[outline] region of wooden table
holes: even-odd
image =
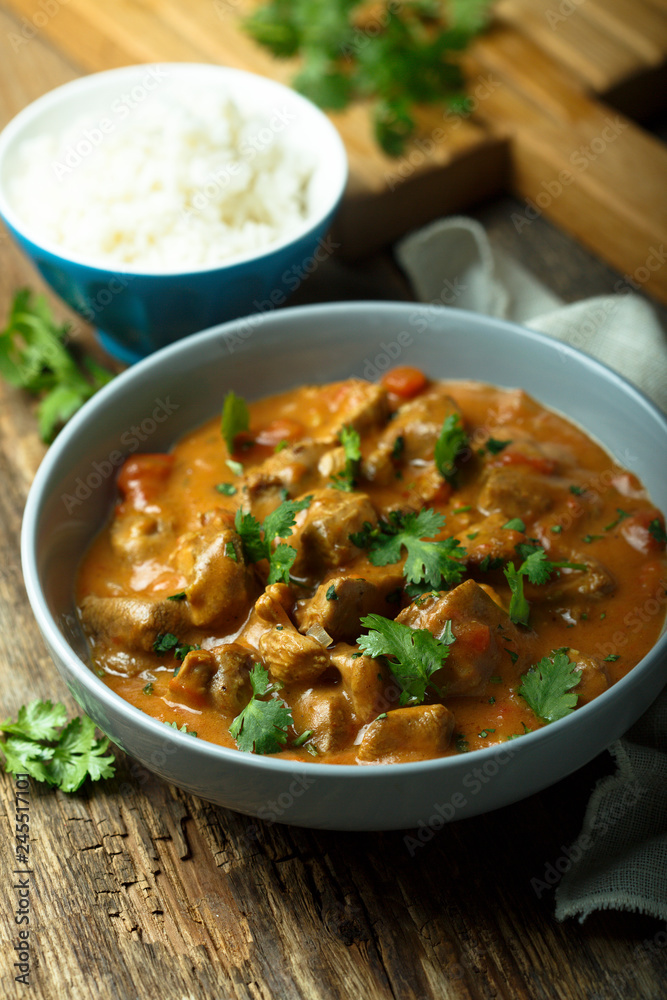
[[[415,1000],[498,998],[505,1000],[620,1000],[665,997],[667,952],[658,922],[631,914],[597,913],[584,924],[555,922],[552,890],[538,898],[530,885],[579,833],[585,804],[595,781],[612,767],[606,754],[551,789],[490,815],[448,825],[411,855],[402,832],[374,834],[321,833],[254,821],[191,797],[160,781],[118,752],[118,777],[72,796],[31,785],[31,968],[29,988],[13,982],[16,893],[12,871],[13,779],[0,774],[2,904],[0,908],[0,996],[15,997],[121,1000],[205,998]],[[19,392],[0,385],[0,685],[2,713],[15,715],[20,705],[38,696],[73,704],[40,639],[22,585],[18,547],[21,514],[29,485],[44,451],[35,433],[34,404]],[[519,238],[509,218],[516,204],[503,198],[477,213],[498,240],[567,300],[610,291],[618,276],[540,218]],[[39,94],[76,76],[78,70],[38,37],[15,51],[10,36],[21,27],[0,1],[0,125]],[[349,267],[333,260],[301,289],[299,302],[335,298],[406,298],[410,293],[387,255]],[[0,324],[4,319],[13,291],[23,284],[42,287],[31,268],[0,231]],[[89,332],[76,320],[77,339],[94,350]]]

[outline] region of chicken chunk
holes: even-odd
[[[435,704],[395,709],[387,713],[384,718],[378,718],[369,725],[364,734],[357,755],[358,761],[368,763],[387,763],[408,758],[414,760],[429,759],[441,755],[448,749],[455,722],[453,714],[443,705]]]
[[[338,445],[334,438],[321,441],[309,439],[303,439],[272,455],[259,465],[247,472],[240,481],[240,490],[245,497],[252,513],[261,521],[270,513],[279,506],[285,497],[285,492],[293,498],[309,491],[319,480],[318,463],[327,453]]]
[[[274,678],[285,683],[308,682],[318,679],[329,666],[329,658],[326,649],[312,636],[303,635],[296,630],[275,591],[271,593],[272,587],[268,589],[255,603],[255,615],[266,627],[259,637],[258,646],[262,659]]]
[[[371,429],[380,426],[388,419],[389,413],[388,392],[380,383],[372,383],[362,379],[353,378],[326,387],[325,398],[328,402],[334,415],[335,430],[336,436],[344,426],[351,427],[362,435]]]
[[[230,631],[239,626],[247,614],[256,590],[253,574],[244,564],[241,539],[231,527],[223,527],[214,520],[197,530],[186,533],[181,538],[171,558],[172,564],[189,582],[185,589],[189,619],[192,625],[198,627],[213,627]]]
[[[374,449],[362,462],[362,473],[369,481],[383,486],[393,482],[398,466],[419,460],[428,461],[433,459],[434,449],[446,417],[451,414],[460,412],[455,402],[440,385],[433,385],[418,396],[401,406],[380,436]]]
[[[130,508],[122,514],[118,514],[111,523],[110,534],[111,545],[115,553],[137,563],[149,560],[162,549],[173,534],[173,527],[164,519],[145,511],[137,511]]]
[[[608,669],[602,661],[594,657],[588,656],[574,649],[568,649],[568,656],[571,662],[575,662],[577,672],[581,675],[581,679],[572,692],[578,696],[578,706],[586,704],[608,689],[611,685],[611,679]]]
[[[459,533],[456,537],[467,552],[467,562],[473,566],[478,566],[486,559],[492,560],[501,559],[506,562],[516,556],[515,545],[525,541],[525,535],[515,530],[503,527],[507,522],[505,515],[500,513],[494,513],[480,521],[471,524]]]
[[[237,643],[231,643],[209,649],[191,650],[185,657],[179,670],[169,682],[169,690],[196,709],[209,705],[226,715],[234,717],[239,714],[248,702],[252,694],[249,675],[253,662],[252,651]]]
[[[351,705],[341,685],[324,685],[317,688],[309,688],[293,698],[291,704],[295,730],[299,733],[309,730],[313,732],[310,741],[321,753],[342,750],[352,742],[356,729],[352,716]]]
[[[455,640],[443,665],[433,676],[433,683],[447,695],[472,696],[480,694],[485,688],[490,676],[501,673],[503,667],[508,661],[507,648],[521,655],[521,640],[518,630],[504,610],[473,580],[468,580],[444,595],[427,595],[401,612],[396,620],[415,629],[428,629],[438,638],[442,637],[449,620]]]
[[[314,596],[297,602],[295,618],[299,630],[304,633],[315,624],[320,624],[335,641],[345,640],[354,641],[361,632],[360,618],[373,612],[391,618],[396,610],[404,582],[402,571],[388,567],[380,574],[376,570],[370,574],[370,579],[355,576],[343,575],[328,578],[318,588]]]
[[[556,489],[562,493],[562,488],[548,481],[543,477],[516,467],[497,467],[489,469],[477,501],[478,508],[485,514],[499,513],[505,518],[505,522],[513,518],[519,518],[527,522],[532,521],[553,507]]]
[[[355,721],[360,725],[364,725],[397,703],[399,692],[396,684],[391,680],[387,668],[382,661],[367,656],[359,655],[358,647],[340,643],[330,649],[330,661],[340,674],[344,691],[350,702]]]
[[[160,633],[180,634],[190,626],[188,613],[182,602],[165,600],[153,601],[141,598],[88,596],[80,603],[80,615],[84,630],[94,647],[100,644],[116,649],[125,649],[138,652],[151,652],[156,636]]]
[[[325,570],[343,565],[361,553],[351,540],[349,535],[361,531],[365,522],[377,523],[377,515],[367,496],[360,492],[348,493],[332,489],[324,489],[316,492],[303,520],[297,526],[288,542],[297,549],[297,556],[291,572],[296,576],[322,575]]]
[[[579,553],[571,553],[569,561],[586,566],[585,571],[564,568],[556,571],[546,584],[537,586],[526,584],[525,591],[528,600],[558,601],[575,599],[579,597],[599,599],[614,592],[617,587],[614,578],[608,569],[598,560],[593,557]]]

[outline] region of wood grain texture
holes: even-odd
[[[15,895],[11,861],[14,782],[0,773],[0,997],[40,1000],[346,1000],[546,1000],[661,1000],[667,975],[667,949],[657,921],[612,913],[595,914],[583,925],[554,923],[552,890],[537,898],[531,884],[579,833],[582,813],[594,782],[610,768],[607,754],[551,789],[499,812],[446,826],[410,854],[402,833],[346,834],[307,831],[252,820],[188,796],[118,753],[118,777],[72,797],[31,784],[32,929],[33,956],[30,987],[14,983]],[[9,716],[31,697],[57,698],[76,710],[42,643],[22,586],[18,542],[24,499],[44,449],[35,436],[34,404],[19,392],[0,384],[0,712]],[[542,218],[520,235],[510,221],[519,204],[506,198],[479,211],[497,240],[567,299],[610,290],[617,276]],[[0,13],[0,123],[38,94],[76,75],[73,67],[37,39],[14,55],[4,43],[17,22]],[[372,297],[406,297],[408,291],[386,257],[349,266],[332,259],[299,290],[298,301]],[[16,286],[43,286],[0,229],[0,324]],[[89,330],[77,320],[76,339],[93,350]],[[60,317],[64,309],[49,297]]]

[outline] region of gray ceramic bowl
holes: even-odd
[[[346,830],[409,828],[422,823],[437,828],[447,821],[474,815],[517,801],[555,782],[588,762],[639,717],[665,684],[666,633],[642,663],[608,692],[563,720],[503,746],[427,762],[367,767],[299,763],[233,751],[170,730],[113,694],[92,671],[72,599],[75,574],[84,549],[107,516],[114,491],[114,469],[128,451],[167,449],[186,431],[217,412],[228,388],[253,399],[303,383],[375,374],[396,363],[416,365],[435,377],[478,379],[503,386],[521,386],[544,403],[578,421],[641,477],[658,506],[667,510],[667,419],[626,381],[587,356],[536,333],[494,319],[444,308],[405,304],[356,303],[288,309],[229,323],[170,346],[128,370],[89,402],[58,437],[39,470],[28,499],[23,526],[23,565],[28,595],[45,641],[73,696],[111,739],[146,767],[196,795],[249,815],[304,826]]]

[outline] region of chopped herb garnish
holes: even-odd
[[[400,562],[403,547],[408,551],[403,571],[409,585],[424,585],[431,589],[459,584],[465,572],[465,565],[460,561],[467,555],[458,540],[452,537],[439,541],[426,541],[441,530],[445,522],[444,516],[431,509],[423,508],[418,514],[411,513],[390,512],[388,521],[382,521],[374,526],[366,522],[362,531],[349,536],[357,547],[368,549],[369,560],[378,567]],[[409,590],[410,596],[416,595]]]
[[[361,456],[359,433],[351,427],[343,427],[340,432],[339,437],[345,453],[345,466],[344,470],[330,477],[332,487],[341,491],[350,492],[354,491],[359,473],[359,467]]]
[[[292,745],[295,747],[299,747],[306,743],[310,738],[313,734],[313,730],[306,730],[298,736],[294,741]]]
[[[387,714],[386,712],[377,716],[375,721],[383,720],[387,718]]]
[[[581,539],[586,543],[591,543],[596,540],[602,539],[605,537],[602,535],[588,534]]]
[[[269,682],[268,671],[259,664],[255,662],[249,676],[253,692],[251,699],[242,711],[233,721],[229,728],[230,733],[242,751],[260,754],[271,754],[281,751],[287,740],[287,728],[294,724],[290,709],[282,700],[271,698],[267,701],[261,700],[265,696],[274,694],[277,689],[275,684]]]
[[[187,596],[185,590],[180,592],[176,593],[167,597],[167,600],[178,601],[185,600]]]
[[[502,451],[502,450],[513,442],[510,440],[502,441],[490,437],[487,441],[485,445],[488,452],[495,455]]]
[[[231,496],[237,494],[237,487],[230,483],[223,482],[217,484],[215,488],[220,493],[227,496]]]
[[[246,402],[242,397],[237,396],[230,389],[225,398],[222,411],[221,426],[222,435],[225,441],[229,455],[233,454],[235,449],[235,439],[240,433],[248,430],[250,421],[249,412]]]
[[[536,715],[545,722],[550,723],[558,720],[573,712],[579,697],[570,690],[577,686],[582,678],[576,664],[571,662],[565,652],[558,650],[540,660],[537,664],[533,665],[522,678],[522,683],[518,691]]]
[[[404,453],[405,447],[405,440],[403,436],[398,436],[395,440],[393,446],[391,454],[391,458],[395,461],[399,461]]]
[[[489,728],[490,729],[485,729],[481,730],[478,734],[480,738],[485,738],[490,734],[495,733],[495,729]]]
[[[225,545],[225,556],[233,561],[238,562],[238,556],[235,548],[233,542],[229,541]]]
[[[455,641],[450,622],[446,623],[440,639],[436,639],[432,633],[425,629],[415,629],[375,614],[369,614],[361,619],[361,625],[370,630],[367,635],[361,636],[356,643],[366,655],[373,657],[391,657],[387,662],[389,669],[402,688],[399,700],[401,705],[417,705],[423,703],[428,685],[441,694],[431,681],[431,677],[442,665],[449,654],[449,647]]]
[[[474,540],[479,535],[479,531],[474,531],[476,532],[469,533],[466,537],[470,540]]]
[[[514,530],[520,532],[525,533],[526,529],[525,523],[519,518],[512,518],[501,527],[504,529]]]
[[[509,611],[510,618],[516,623],[527,625],[530,612],[529,604],[525,597],[523,588],[524,584],[523,577],[527,576],[530,582],[537,585],[545,584],[555,569],[562,568],[570,568],[584,572],[588,567],[584,564],[563,561],[553,562],[547,559],[545,550],[540,547],[536,547],[529,543],[521,543],[515,547],[518,553],[523,557],[523,561],[517,570],[511,562],[504,569],[505,576],[511,591],[511,597]]]
[[[275,627],[276,630],[280,630],[279,631],[284,629],[284,626],[280,624],[277,624]]]
[[[278,453],[288,447],[288,441],[283,439],[276,444],[274,451]]]
[[[559,534],[561,533],[563,529],[561,525],[552,525],[550,529],[552,533]]]
[[[494,696],[492,696],[488,699],[488,703],[492,705],[496,703],[496,700]]]
[[[504,562],[501,557],[492,557],[488,555],[480,562],[479,568],[483,572],[491,571],[502,568]]]
[[[153,644],[153,651],[157,654],[162,654],[172,652],[175,657],[179,660],[183,660],[189,651],[201,648],[199,645],[190,645],[186,643],[182,643],[176,636],[171,633],[166,633],[162,634],[158,634]]]
[[[242,463],[238,461],[230,459],[226,459],[225,463],[228,467],[234,474],[238,476],[243,476],[244,470]]]
[[[667,533],[658,518],[654,518],[649,524],[648,531],[654,539],[660,543],[667,543]]]
[[[197,732],[188,729],[187,723],[184,723],[179,727],[176,721],[169,722],[165,721],[163,724],[181,733],[189,735],[193,737],[197,737],[198,736]]]
[[[620,657],[620,655],[618,654],[608,654],[604,659],[605,662],[613,662],[617,661]]]
[[[235,528],[241,538],[244,558],[247,563],[253,563],[266,559],[269,563],[268,583],[289,582],[290,577],[289,573],[297,554],[293,547],[285,544],[279,544],[273,549],[272,544],[276,538],[285,538],[292,534],[292,529],[295,523],[295,513],[307,508],[313,499],[312,495],[299,500],[285,501],[267,516],[261,525],[252,514],[237,510],[235,517]]]
[[[468,512],[472,509],[472,505],[466,505],[461,507],[456,508],[451,511],[452,515],[455,515],[463,513]]]
[[[468,445],[468,437],[463,427],[458,413],[452,413],[445,418],[438,440],[435,446],[434,457],[436,466],[439,472],[446,481],[451,483],[456,475],[455,460]]]
[[[624,519],[630,517],[630,514],[626,512],[620,508],[616,508],[618,517],[604,528],[605,531],[610,531],[615,527]]]
[[[458,753],[464,753],[469,752],[469,742],[465,738],[463,734],[457,733],[455,736],[455,747]]]
[[[600,615],[600,620],[604,620],[606,617],[606,612],[602,612]]]
[[[153,682],[149,682],[143,687],[142,692],[145,695],[152,695],[153,691]]]
[[[569,490],[573,495],[580,496],[585,494],[585,488],[575,485],[570,485]]]
[[[330,601],[333,600],[338,600],[338,596],[336,592],[335,585],[331,584],[326,593],[326,599]]]
[[[505,650],[509,655],[513,663],[516,663],[518,659],[518,653],[514,651],[507,648],[505,648]]]

